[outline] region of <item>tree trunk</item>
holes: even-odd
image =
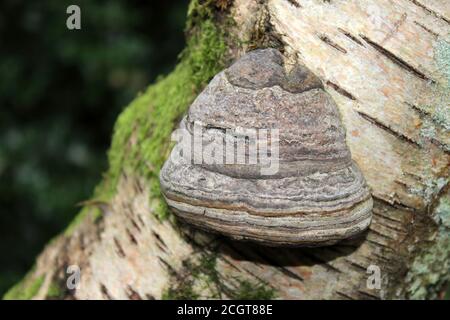
[[[126,108],[117,121],[109,157],[110,166],[92,201],[86,202],[82,211],[69,228],[49,244],[37,260],[35,268],[7,294],[7,298],[142,299],[181,298],[379,299],[384,298],[438,298],[450,276],[450,198],[449,175],[450,127],[449,89],[450,81],[450,3],[446,0],[259,0],[194,0],[189,7],[187,30],[187,46],[173,72],[153,85]],[[170,134],[192,101],[211,77],[244,52],[254,48],[267,46],[277,47],[291,63],[301,62],[319,76],[338,105],[347,134],[347,142],[370,187],[374,199],[373,220],[369,231],[357,239],[344,241],[334,246],[320,248],[276,249],[234,241],[181,225],[168,211],[160,195],[157,173],[170,151]],[[66,285],[73,275],[67,266],[79,266],[81,279],[76,289],[68,289]]]

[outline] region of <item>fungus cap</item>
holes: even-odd
[[[180,124],[183,142],[178,142],[159,174],[162,192],[171,210],[180,218],[188,223],[208,231],[216,232],[237,239],[249,240],[272,246],[315,246],[328,245],[359,234],[370,225],[373,204],[369,189],[361,172],[351,157],[350,151],[345,141],[345,130],[342,125],[337,107],[316,76],[303,66],[294,66],[288,73],[283,63],[283,56],[276,49],[262,49],[249,52],[227,69],[217,74],[190,107],[187,115]]]

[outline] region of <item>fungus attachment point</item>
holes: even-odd
[[[247,53],[227,69],[217,74],[193,103],[176,133],[178,141],[160,173],[161,190],[170,208],[178,217],[192,225],[236,239],[249,240],[272,246],[320,246],[333,244],[341,240],[359,234],[369,226],[372,213],[372,199],[364,177],[352,158],[345,141],[345,131],[341,123],[337,107],[332,99],[324,90],[320,80],[304,66],[297,66],[288,72],[284,68],[283,57],[276,49],[261,49]]]

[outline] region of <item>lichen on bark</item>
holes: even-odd
[[[450,192],[448,179],[441,178],[436,180],[430,180],[425,189],[419,191],[431,202],[436,196],[436,205],[430,213],[433,220],[436,225],[436,230],[430,237],[431,245],[425,245],[421,252],[413,261],[410,269],[406,278],[408,296],[414,299],[437,298],[445,284],[450,282]],[[437,69],[437,73],[440,82],[436,87],[434,92],[437,99],[436,105],[425,107],[431,112],[433,124],[429,121],[424,127],[421,132],[424,138],[429,139],[434,139],[436,131],[435,125],[440,126],[446,130],[450,130],[450,109],[448,105],[450,97],[450,44],[441,38],[436,44],[434,58]],[[445,149],[449,151],[449,145]]]
[[[440,198],[438,205],[433,212],[434,221],[440,226],[430,240],[434,243],[426,249],[422,254],[416,257],[410,269],[406,278],[406,282],[408,285],[408,296],[413,299],[438,298],[441,289],[445,283],[450,281],[450,192]]]

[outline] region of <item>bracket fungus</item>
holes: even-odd
[[[205,230],[222,234],[235,239],[248,240],[271,246],[320,246],[333,244],[343,239],[355,236],[367,228],[371,220],[373,204],[369,189],[361,172],[352,158],[345,140],[345,130],[342,125],[336,104],[324,89],[320,80],[304,66],[296,65],[288,71],[284,63],[283,56],[276,49],[259,49],[246,54],[227,69],[216,75],[193,103],[175,134],[178,141],[160,173],[160,180],[162,192],[171,210],[184,221]]]

